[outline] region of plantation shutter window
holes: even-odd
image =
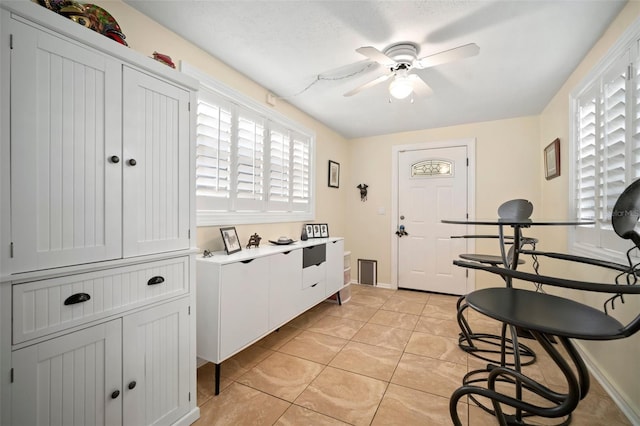
[[[628,77],[627,71],[629,62],[628,55],[625,55],[607,71],[603,79],[602,98],[602,122],[599,169],[600,173],[599,187],[600,191],[599,196],[602,200],[598,219],[609,224],[611,212],[617,199],[627,185],[625,157],[626,135],[626,89]]]
[[[292,209],[296,211],[304,211],[310,203],[310,192],[309,194],[311,169],[310,160],[311,156],[310,151],[310,141],[308,137],[294,133],[292,137],[292,169],[291,173],[292,191]]]
[[[315,139],[312,132],[283,116],[217,82],[205,74],[183,63],[183,71],[199,80],[201,84],[198,94],[196,125],[196,201],[198,226],[236,225],[241,224],[310,221],[314,219],[314,167]]]
[[[264,122],[262,118],[253,115],[246,111],[240,110],[237,121],[237,136],[235,162],[236,194],[236,210],[260,211],[262,207],[261,203],[264,198],[263,184],[264,176]]]
[[[601,256],[626,251],[624,243],[615,235],[611,223],[611,214],[616,201],[625,188],[640,177],[640,154],[639,81],[638,42],[634,41],[600,65],[600,69],[572,95],[573,127],[572,139],[573,157],[573,209],[577,218],[596,220],[594,226],[582,226],[572,231],[572,247],[578,251]]]
[[[196,155],[196,188],[197,208],[207,210],[228,210],[230,206],[230,183],[232,115],[230,105],[201,93],[198,99],[196,137],[197,144]]]
[[[289,131],[274,124],[270,126],[270,152],[269,191],[269,209],[287,211],[289,210],[290,200],[291,170],[292,166],[291,161],[290,140]]]

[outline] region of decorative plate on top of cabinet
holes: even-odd
[[[111,14],[101,7],[94,4],[83,4],[76,1],[68,0],[38,0],[39,4],[77,23],[93,30],[126,46],[128,46],[121,28]]]
[[[288,245],[294,243],[295,241],[291,239],[280,239],[276,240],[269,240],[270,243],[277,245]]]
[[[85,13],[90,21],[90,28],[97,32],[115,40],[116,41],[126,46],[128,44],[123,40],[127,37],[122,32],[121,28],[111,14],[101,7],[94,4],[85,4]]]

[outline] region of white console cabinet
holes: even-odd
[[[57,424],[72,425],[101,424],[115,425],[190,424],[199,417],[196,401],[195,311],[195,242],[190,238],[195,231],[195,150],[194,133],[197,81],[30,1],[2,1],[0,11],[0,424],[23,425]]]
[[[216,364],[216,394],[219,390],[220,363],[253,343],[341,289],[343,285],[344,243],[343,238],[324,238],[298,242],[284,246],[266,246],[244,250],[230,255],[218,251],[211,257],[197,257],[196,263],[197,307],[197,357]]]

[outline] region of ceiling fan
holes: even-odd
[[[403,99],[411,95],[414,91],[419,94],[426,95],[432,94],[432,90],[424,80],[416,74],[410,73],[414,69],[423,69],[443,64],[468,57],[477,55],[480,49],[476,44],[471,43],[424,57],[418,58],[420,48],[417,44],[410,42],[402,42],[391,45],[382,52],[374,47],[366,46],[356,49],[357,52],[388,68],[389,72],[344,94],[347,97],[352,96],[364,90],[391,79],[389,89],[390,95],[397,99]]]

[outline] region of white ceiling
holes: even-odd
[[[264,1],[123,0],[128,4],[195,44],[271,91],[348,138],[353,138],[539,114],[626,3],[619,0],[525,0],[357,1],[320,0]],[[480,48],[480,55],[416,72],[434,89],[430,97],[416,97],[413,104],[406,100],[389,102],[388,81],[351,97],[343,97],[344,93],[387,72],[385,68],[369,61],[354,50],[362,46],[373,46],[380,50],[401,40],[419,43],[421,57],[469,43],[476,43]]]

